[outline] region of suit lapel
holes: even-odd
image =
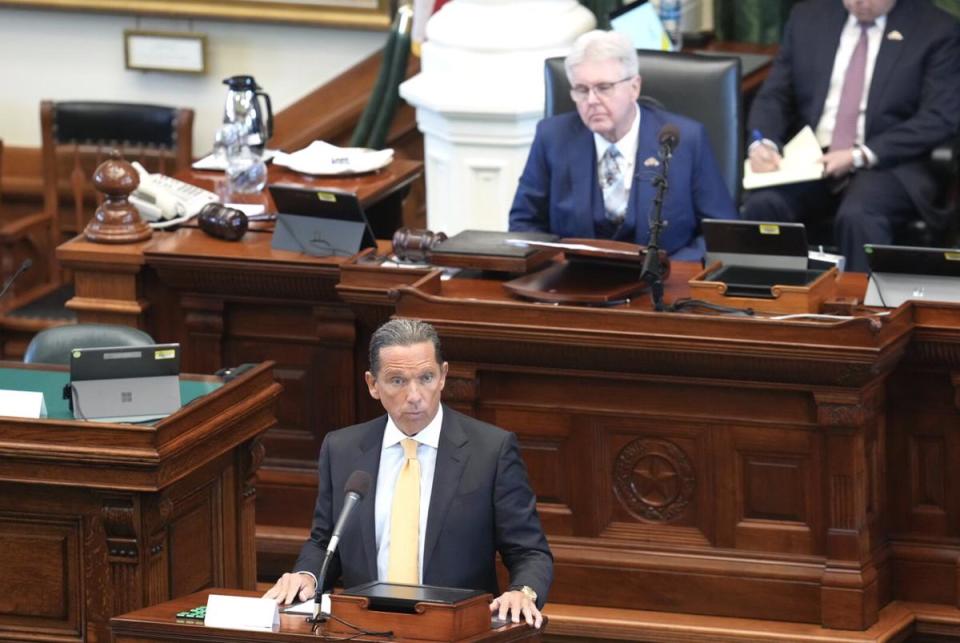
[[[369,494],[365,502],[360,503],[363,545],[368,565],[369,578],[378,579],[375,517],[376,491],[380,457],[384,431],[386,426],[386,415],[381,420],[376,422],[365,434],[358,445],[358,456],[356,461],[355,470],[363,470],[371,474],[373,494]]]
[[[841,35],[849,14],[839,0],[831,3],[829,13],[824,16],[824,30],[815,32],[821,34],[821,41],[810,44],[803,52],[795,51],[793,55],[812,55],[817,58],[813,70],[816,80],[816,88],[812,103],[814,111],[811,121],[814,127],[819,123],[830,84],[835,59]]]
[[[593,238],[595,221],[604,219],[603,201],[597,176],[597,159],[593,133],[583,123],[577,115],[579,125],[572,148],[573,153],[570,161],[571,183],[570,197],[574,199],[573,218],[575,232],[574,237]],[[589,213],[589,218],[582,215]]]
[[[657,111],[641,106],[641,114],[636,153],[634,161],[634,174],[630,194],[628,214],[628,223],[635,229],[634,238],[628,240],[645,245],[649,240],[649,216],[655,194],[652,178],[660,171],[659,165],[646,166],[647,159],[658,160],[659,147],[657,136],[664,123],[660,115]]]
[[[910,28],[913,24],[912,13],[906,0],[899,0],[888,16],[875,62],[871,83],[868,95],[865,128],[865,137],[870,133],[873,116],[877,113],[880,101],[887,87],[890,76],[905,47],[906,40],[897,41],[887,39],[887,35],[893,31],[898,31],[908,40],[911,36],[918,37]]]
[[[427,575],[431,561],[432,553],[438,541],[449,507],[459,488],[459,483],[469,456],[467,447],[468,439],[452,410],[445,406],[439,442],[424,544],[423,578],[427,585]]]

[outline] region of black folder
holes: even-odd
[[[487,592],[479,590],[421,585],[413,585],[389,583],[377,581],[373,581],[368,583],[352,587],[343,591],[343,595],[365,597],[369,599],[369,609],[390,612],[415,613],[415,604],[422,602],[445,604],[453,604],[487,594]]]

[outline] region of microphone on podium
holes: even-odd
[[[0,290],[0,299],[4,296],[12,285],[20,276],[24,272],[31,268],[33,264],[31,259],[27,258],[22,262],[18,268],[5,282]]]
[[[669,123],[662,127],[658,135],[658,142],[660,146],[661,154],[668,157],[671,156],[674,150],[679,142],[680,134],[679,130],[675,124]]]
[[[350,475],[344,487],[345,498],[343,506],[338,517],[327,545],[322,563],[317,579],[317,584],[315,596],[314,620],[318,620],[320,616],[323,587],[328,567],[341,538],[343,532],[355,508],[368,492],[372,483],[372,477],[365,471],[357,470]]]
[[[674,150],[679,143],[680,135],[679,129],[675,124],[667,123],[660,130],[658,134],[658,141],[660,148],[660,173],[653,181],[656,191],[653,203],[653,211],[650,222],[650,234],[641,275],[641,279],[647,282],[650,286],[651,297],[654,311],[664,311],[663,295],[662,268],[659,260],[660,238],[662,230],[666,225],[663,220],[662,211],[663,204],[668,186],[668,179],[669,164]]]

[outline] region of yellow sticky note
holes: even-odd
[[[779,225],[773,224],[760,224],[759,227],[760,234],[767,235],[780,235],[780,229]]]

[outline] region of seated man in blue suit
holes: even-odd
[[[264,595],[282,603],[313,598],[318,574],[336,520],[344,504],[344,486],[356,471],[369,474],[374,491],[362,497],[331,561],[323,588],[327,590],[339,579],[347,588],[375,580],[485,590],[496,596],[489,608],[500,618],[541,626],[541,612],[553,575],[553,560],[536,511],[536,500],[530,486],[515,435],[459,413],[439,402],[449,365],[442,358],[440,341],[433,326],[417,320],[393,319],[375,331],[369,344],[370,370],[364,374],[371,396],[380,401],[387,413],[379,418],[327,434],[321,446],[319,460],[319,489],[311,533],[291,573],[286,574]],[[495,566],[497,553],[511,576],[507,590],[500,594]]]
[[[669,165],[669,188],[663,206],[664,229],[659,244],[676,260],[699,260],[704,254],[699,222],[705,218],[736,219],[737,211],[720,173],[703,126],[698,122],[669,112],[637,103],[641,87],[636,51],[628,38],[616,32],[592,31],[579,36],[564,64],[578,111],[545,118],[538,125],[532,147],[510,211],[508,228],[512,231],[544,231],[567,237],[614,239],[647,245],[655,190],[652,180],[660,170],[658,134],[667,123],[677,126],[680,136]]]

